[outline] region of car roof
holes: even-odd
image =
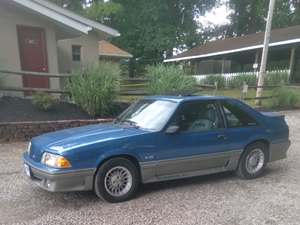
[[[145,97],[145,99],[162,100],[164,100],[176,102],[178,103],[184,101],[204,100],[217,100],[232,99],[232,98],[224,96],[197,96],[191,95],[183,96],[179,95],[177,96],[149,96]]]

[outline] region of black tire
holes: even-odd
[[[140,182],[140,178],[138,170],[134,163],[133,164],[129,159],[117,157],[119,158],[112,158],[102,164],[95,175],[94,184],[94,191],[97,196],[108,202],[115,203],[119,202],[126,201],[134,197],[138,189],[139,184]],[[132,184],[129,190],[124,194],[120,196],[115,196],[108,192],[109,189],[105,183],[106,176],[108,172],[112,170],[117,167],[126,168],[129,172],[132,178]]]
[[[261,142],[256,142],[247,146],[241,157],[239,161],[239,164],[237,169],[236,172],[238,176],[244,179],[253,179],[258,177],[263,173],[267,163],[268,159],[268,152],[267,145]],[[260,161],[263,162],[262,166],[258,166],[257,168],[258,170],[257,171],[253,170],[251,174],[249,171],[249,167],[247,166],[247,162],[252,154],[254,154],[254,151],[258,151],[261,150],[260,153],[263,153],[263,160]]]

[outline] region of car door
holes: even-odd
[[[182,103],[168,125],[169,126],[179,125],[179,131],[173,134],[164,133],[163,136],[160,150],[156,152],[156,158],[160,159],[157,164],[156,169],[156,177],[175,176],[189,176],[202,170],[217,169],[224,168],[231,155],[227,150],[226,144],[227,142],[225,135],[224,122],[222,118],[217,104],[213,101],[200,100]]]

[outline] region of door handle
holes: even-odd
[[[218,136],[217,134],[217,139],[220,140],[227,140],[227,136],[223,134],[219,134]]]

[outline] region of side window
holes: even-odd
[[[81,46],[77,45],[72,45],[72,59],[73,61],[77,61],[80,62],[81,60]]]
[[[214,103],[210,102],[191,102],[183,104],[177,113],[173,122],[175,124],[180,127],[180,131],[187,132],[199,132],[204,131],[215,130],[223,127],[223,122],[220,117],[218,111],[217,107]]]
[[[227,122],[228,127],[230,128],[245,127],[249,126],[253,126],[257,125],[257,122],[249,115],[245,112],[239,107],[229,102],[225,101],[222,103],[224,112]]]

